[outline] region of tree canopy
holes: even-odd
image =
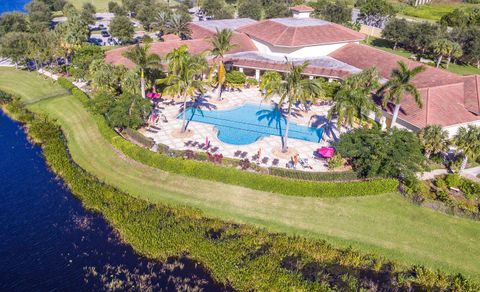
[[[422,171],[422,164],[425,159],[422,153],[422,148],[418,139],[415,134],[406,130],[400,130],[396,129],[385,131],[378,129],[369,129],[359,128],[341,135],[341,139],[334,145],[337,151],[345,158],[349,160],[359,177],[374,177],[376,176],[398,178],[414,177],[415,172]]]
[[[110,26],[110,32],[113,37],[117,37],[121,42],[129,42],[131,41],[133,37],[135,32],[134,27],[131,21],[127,16],[121,16],[115,16],[112,20]]]

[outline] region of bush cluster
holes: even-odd
[[[308,172],[278,168],[270,168],[269,170],[271,175],[272,175],[294,179],[314,181],[349,181],[358,180],[356,173],[352,171],[336,172]]]
[[[65,89],[69,91],[73,91],[72,90],[77,87],[71,82],[67,79],[63,77],[59,77],[57,80],[58,84]]]
[[[362,290],[389,291],[396,290],[415,291],[443,290],[456,291],[477,291],[480,287],[472,281],[459,274],[453,276],[418,266],[406,267],[371,256],[361,254],[351,249],[337,249],[323,241],[288,236],[284,234],[274,234],[252,226],[235,224],[204,217],[199,211],[189,208],[174,208],[161,204],[154,204],[135,198],[101,182],[81,168],[70,159],[66,143],[60,127],[46,117],[32,114],[23,105],[17,105],[17,117],[20,121],[28,124],[29,134],[33,139],[42,145],[43,152],[50,167],[62,177],[74,195],[81,199],[85,207],[102,213],[109,222],[119,231],[121,238],[127,241],[140,253],[151,258],[165,260],[170,257],[188,254],[189,258],[206,266],[215,280],[221,283],[227,283],[237,290],[295,290],[312,291],[341,290],[357,291]],[[110,131],[106,134],[114,136]]]

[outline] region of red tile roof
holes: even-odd
[[[168,41],[177,41],[181,40],[181,38],[174,34],[167,34],[162,36],[162,39],[167,42]]]
[[[195,54],[201,53],[211,49],[210,43],[208,39],[195,39],[191,40],[161,42],[153,42],[149,52],[159,55],[163,57],[174,49],[187,44],[190,53]],[[130,47],[121,47],[123,48],[114,49],[106,52],[105,61],[116,65],[123,65],[129,68],[133,68],[136,65],[121,54]],[[232,37],[232,43],[236,45],[229,53],[234,53],[250,51],[256,51],[257,49],[253,43],[246,35],[235,33]]]
[[[480,76],[476,75],[472,76],[465,76],[464,78],[465,82],[464,91],[465,89],[464,101],[465,107],[470,111],[478,115],[480,115]]]
[[[212,37],[214,34],[215,33],[211,31],[194,23],[190,22],[189,25],[189,27],[191,31],[191,38],[194,39],[202,39]]]
[[[365,35],[337,24],[328,22],[321,24],[315,25],[314,22],[318,20],[319,24],[321,20],[307,19],[289,19],[290,22],[296,21],[300,24],[305,22],[305,26],[295,25],[290,26],[272,19],[258,22],[254,24],[248,25],[238,29],[239,32],[243,32],[253,38],[270,44],[274,46],[285,47],[301,47],[315,45],[321,45],[359,41],[364,39]]]
[[[306,5],[298,5],[296,6],[290,7],[290,10],[294,11],[303,12],[312,12],[315,10],[311,7]]]
[[[474,115],[475,109],[478,110],[479,92],[480,84],[477,76],[464,77],[439,69],[424,64],[426,70],[415,77],[413,82],[419,90],[423,98],[423,108],[419,108],[412,96],[406,95],[402,101],[399,118],[419,128],[434,124],[446,126],[471,122],[480,120],[480,116]],[[388,79],[392,70],[398,67],[398,61],[404,61],[412,68],[423,64],[364,45],[349,44],[333,52],[329,56],[360,69],[365,69],[374,66],[378,69],[380,74],[383,78]],[[388,105],[387,110],[393,113],[393,105]],[[474,106],[477,101],[477,108]]]
[[[356,44],[348,44],[328,55],[338,60],[351,65],[360,69],[366,69],[375,66],[378,70],[381,76],[386,79],[390,77],[392,70],[398,67],[398,61],[403,61],[411,68],[422,65],[422,64],[412,60],[386,52],[369,46]],[[441,69],[437,69],[430,66],[424,65],[426,70],[418,75],[416,77],[413,81],[418,88],[423,88],[463,82],[463,78],[460,76]]]
[[[225,60],[230,61],[234,64],[234,66],[246,68],[266,70],[270,70],[282,72],[288,72],[288,65],[284,62],[279,62],[262,60],[258,60],[232,57]],[[314,75],[318,76],[335,78],[344,79],[352,73],[348,71],[340,69],[324,68],[316,66],[310,65],[303,71],[309,75]]]

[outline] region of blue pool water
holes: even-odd
[[[20,11],[24,12],[24,6],[32,0],[0,0],[0,14],[5,13],[3,12]]]
[[[284,115],[275,107],[247,104],[231,110],[203,110],[196,108],[189,108],[187,111],[187,120],[194,121],[214,125],[218,130],[218,137],[222,142],[235,145],[243,145],[250,144],[263,137],[270,136],[283,136],[285,131],[286,120]],[[322,139],[323,132],[323,128],[315,128],[298,125],[291,122],[288,137],[290,138],[314,142],[318,142]],[[182,118],[181,114],[178,118]]]

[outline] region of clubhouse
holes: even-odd
[[[230,70],[234,68],[258,80],[263,72],[270,70],[281,72],[287,71],[285,58],[294,63],[303,63],[306,59],[311,63],[304,73],[311,78],[321,77],[330,80],[342,80],[350,75],[374,66],[378,69],[383,82],[388,80],[392,70],[398,66],[397,61],[404,61],[411,68],[422,64],[360,43],[367,36],[340,25],[311,17],[312,8],[304,5],[291,7],[293,18],[280,18],[257,21],[246,18],[190,22],[191,40],[180,40],[177,36],[166,35],[163,42],[152,43],[151,52],[163,56],[182,45],[187,45],[191,53],[200,53],[210,49],[209,39],[219,30],[227,28],[234,32],[232,40],[235,46],[226,57],[226,67]],[[461,76],[426,65],[426,70],[415,77],[414,83],[423,97],[423,107],[419,108],[411,96],[404,96],[396,126],[416,131],[428,125],[435,124],[443,126],[451,135],[455,134],[458,128],[470,124],[480,125],[480,76]],[[127,48],[119,48],[107,52],[106,60],[114,64],[123,64],[131,69],[134,64],[121,55]],[[392,104],[383,109],[383,117],[373,117],[383,124],[388,126],[394,109]]]

